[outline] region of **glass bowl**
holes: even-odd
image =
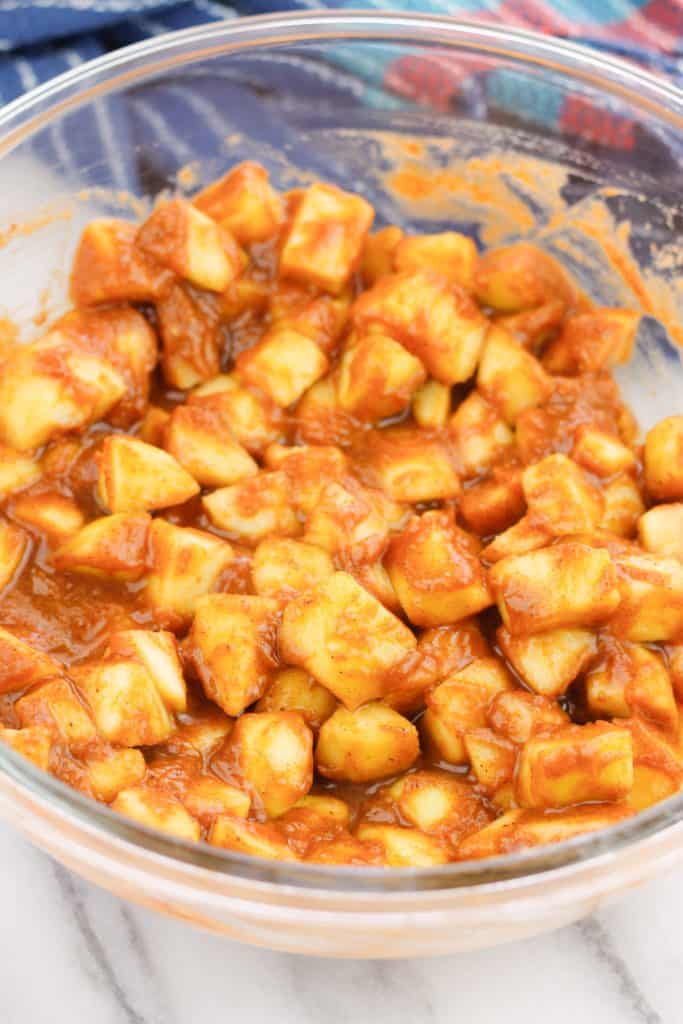
[[[84,65],[21,98],[0,112],[0,303],[28,340],[65,307],[69,259],[81,227],[92,215],[140,213],[161,189],[191,191],[245,157],[262,161],[283,189],[323,178],[363,193],[376,205],[378,225],[397,221],[410,229],[436,230],[455,225],[486,245],[530,235],[561,258],[596,300],[638,306],[645,312],[634,359],[618,378],[643,426],[682,407],[683,373],[677,343],[680,312],[681,150],[683,146],[683,95],[666,82],[592,51],[527,32],[424,15],[333,12],[264,17],[221,23],[155,38]],[[425,869],[337,868],[270,862],[175,839],[134,824],[61,784],[0,744],[0,813],[48,852],[81,875],[128,898],[238,939],[282,950],[331,956],[394,957],[443,953],[492,945],[566,924],[679,860],[683,851],[683,794],[606,830],[552,846],[487,860]]]

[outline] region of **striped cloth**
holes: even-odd
[[[53,76],[111,50],[155,34],[227,18],[290,9],[332,8],[402,9],[452,15],[483,22],[535,29],[620,55],[683,84],[683,2],[679,0],[387,0],[328,0],[318,5],[309,0],[238,0],[234,8],[209,0],[176,3],[171,0],[0,0],[0,105]],[[368,108],[398,108],[418,102],[431,104],[435,109],[479,117],[488,110],[558,134],[580,136],[594,144],[635,156],[672,170],[682,157],[672,139],[653,136],[632,121],[616,102],[607,110],[595,111],[587,94],[567,91],[564,84],[471,57],[440,56],[377,45],[371,61],[348,45],[329,48],[327,62],[288,52],[258,68],[258,54],[253,56],[253,76],[265,74],[276,88],[278,73],[300,97],[316,95],[316,111],[340,97]],[[156,137],[158,150],[170,149],[176,165],[193,158],[192,124],[204,133],[202,151],[207,152],[205,133],[213,131],[219,140],[265,113],[248,89],[238,89],[227,113],[223,84],[218,78],[195,91],[166,89],[155,105],[131,97],[85,112],[84,140],[90,130],[112,137],[112,185],[135,189],[141,171],[115,158],[139,135]],[[274,147],[281,141],[282,127],[275,113],[266,127]],[[194,104],[195,110],[185,110],[182,137],[174,129],[180,107]],[[70,159],[76,168],[81,155],[71,141]],[[59,132],[42,145],[59,147]],[[325,175],[325,167],[316,168],[313,153],[311,169]]]

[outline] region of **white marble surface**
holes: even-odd
[[[658,880],[584,922],[546,936],[494,950],[428,960],[384,961],[335,961],[273,953],[238,945],[134,907],[72,876],[4,825],[0,829],[0,1024],[198,1024],[216,1024],[245,1019],[251,1024],[458,1024],[681,1024],[683,1017],[683,870]]]

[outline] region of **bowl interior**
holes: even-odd
[[[683,311],[680,195],[683,103],[671,90],[658,106],[655,82],[638,89],[637,72],[595,73],[590,55],[525,34],[477,30],[436,19],[369,15],[340,19],[334,16],[257,19],[248,27],[215,26],[138,47],[82,71],[0,116],[0,312],[18,325],[22,338],[29,340],[66,307],[71,256],[83,224],[95,216],[139,216],[165,190],[189,194],[244,158],[264,163],[278,188],[291,189],[321,178],[365,195],[375,206],[378,226],[396,223],[413,232],[453,229],[469,233],[482,248],[530,238],[559,257],[590,296],[601,304],[635,306],[645,311],[633,360],[617,374],[626,398],[645,429],[664,415],[679,412],[683,381],[678,324]],[[0,760],[16,778],[22,771],[19,760],[1,751]],[[58,793],[60,784],[51,779],[44,792]]]

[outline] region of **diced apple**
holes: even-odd
[[[481,353],[487,328],[487,321],[464,289],[434,270],[418,270],[389,275],[380,280],[356,300],[353,311],[354,322],[361,332],[373,324],[382,325],[389,335],[402,344],[420,360],[429,374],[438,381],[447,385],[463,382],[470,378],[476,369]]]
[[[252,579],[256,593],[268,597],[291,598],[309,589],[326,579],[334,573],[334,566],[330,553],[314,545],[291,539],[273,537],[263,540],[255,550],[251,570]]]
[[[560,696],[585,668],[595,651],[594,634],[588,629],[559,629],[530,636],[513,636],[502,626],[497,633],[498,643],[514,669],[534,692],[543,696],[554,697]]]
[[[592,548],[585,544],[567,541],[523,555],[506,557],[490,570],[489,580],[505,625],[513,635],[543,632],[558,628],[592,627],[604,623],[614,614],[622,599],[617,573],[607,550]]]
[[[355,782],[371,782],[397,774],[410,768],[419,754],[419,740],[417,730],[409,720],[379,701],[351,710],[339,708],[322,724],[316,750],[316,769],[326,778]]]
[[[143,825],[169,833],[178,838],[195,841],[200,839],[200,827],[198,822],[190,815],[179,801],[164,792],[143,785],[126,788],[119,792],[111,805],[113,810]]]
[[[174,635],[170,632],[139,629],[117,631],[110,637],[107,652],[109,657],[137,661],[146,669],[166,706],[173,711],[186,711],[187,695],[185,682]]]
[[[136,246],[137,227],[133,222],[112,218],[103,218],[89,222],[84,229],[74,256],[70,280],[70,294],[75,305],[80,306],[104,303],[127,302],[154,302],[170,279],[170,273]]]
[[[232,236],[189,202],[180,198],[162,201],[138,230],[136,242],[142,251],[175,273],[198,287],[221,293],[242,271],[244,264],[244,255]]]
[[[238,373],[247,383],[262,390],[276,405],[285,408],[298,401],[307,389],[326,374],[329,367],[329,360],[316,342],[300,332],[287,327],[276,325],[264,335],[256,345],[240,353],[236,363]]]
[[[96,519],[62,542],[53,555],[53,563],[58,570],[102,577],[108,577],[131,582],[140,579],[147,569],[147,545],[151,520],[147,513],[133,514],[119,513]]]
[[[477,375],[477,389],[500,413],[508,423],[514,425],[522,412],[543,403],[552,391],[553,383],[539,361],[502,328],[493,326],[488,332]]]
[[[413,633],[348,574],[338,572],[310,591],[289,603],[285,610],[279,637],[281,654],[285,662],[306,669],[351,710],[383,695],[386,674],[407,652],[417,647]]]
[[[402,532],[392,540],[385,561],[386,569],[405,613],[413,624],[426,627],[443,625],[455,622],[478,613],[491,604],[492,600],[479,558],[473,551],[470,537],[456,526],[448,513],[434,510],[412,518]]]
[[[162,700],[152,678],[142,663],[136,661],[112,659],[108,661],[85,663],[71,669],[72,676],[91,708],[99,731],[108,741],[127,747],[147,746],[162,742],[170,736],[173,730],[173,720]]]
[[[277,817],[294,805],[311,787],[313,776],[313,758],[312,733],[299,714],[291,711],[245,713],[239,718],[230,737],[227,755],[248,790],[253,792],[258,803],[269,817]]]
[[[230,486],[221,488],[204,497],[202,503],[212,523],[243,543],[256,545],[267,536],[291,537],[300,534],[302,527],[293,507],[286,474],[280,471],[262,472],[255,476]]]
[[[265,241],[278,230],[283,220],[282,204],[277,194],[269,182],[267,171],[260,165],[250,161],[246,161],[232,168],[228,173],[205,188],[193,199],[194,205],[204,213],[228,229],[241,245]]]
[[[98,497],[104,507],[112,513],[130,513],[156,510],[183,503],[198,493],[200,488],[197,482],[171,454],[130,436],[114,434],[106,437],[99,455]]]
[[[222,575],[234,560],[233,549],[227,542],[204,531],[176,526],[161,519],[154,519],[149,530],[151,567],[146,588],[146,599],[158,618],[174,630],[189,625],[195,610],[197,599],[203,595],[208,594],[218,585]]]
[[[167,427],[165,437],[165,448],[191,476],[197,483],[207,487],[219,487],[232,484],[258,473],[258,465],[236,438],[231,428],[231,421],[226,411],[217,405],[180,405],[174,409]]]
[[[212,594],[199,599],[190,635],[189,650],[197,672],[207,696],[214,701],[229,715],[239,715],[248,706],[263,695],[274,678],[277,666],[276,637],[279,603],[269,598],[226,594]]]
[[[343,288],[360,262],[363,246],[374,217],[374,210],[364,199],[331,185],[316,183],[306,190],[296,210],[280,256],[279,268],[281,275],[312,284],[336,294]]]

